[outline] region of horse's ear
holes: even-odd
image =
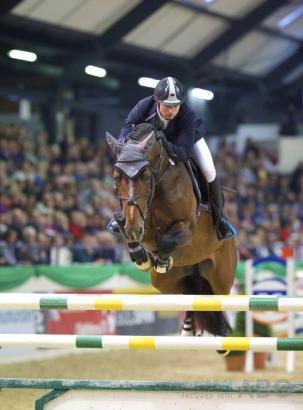
[[[153,132],[141,142],[139,144],[140,148],[146,153],[148,153],[152,148],[154,144],[155,140],[154,132]]]
[[[114,154],[118,154],[120,152],[122,143],[121,145],[109,132],[106,132],[106,138],[107,142]]]

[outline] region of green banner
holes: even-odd
[[[76,264],[68,266],[57,266],[43,265],[16,267],[0,267],[0,291],[4,292],[18,287],[27,282],[30,278],[43,276],[56,283],[66,288],[77,289],[87,289],[101,284],[116,275],[124,275],[129,278],[142,285],[146,285],[150,284],[149,272],[140,272],[133,264],[119,264],[107,265],[85,264]],[[285,276],[285,268],[280,264],[273,262],[265,262],[259,264],[256,268],[256,272],[267,270],[272,272],[276,275],[281,276]],[[243,284],[245,279],[245,262],[238,262],[236,277],[240,284]],[[303,269],[303,261],[296,261],[296,270]]]

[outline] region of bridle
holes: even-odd
[[[150,209],[151,203],[154,196],[156,186],[169,167],[170,163],[168,161],[168,166],[162,171],[163,164],[165,158],[163,145],[161,140],[159,140],[160,148],[160,153],[157,164],[156,169],[152,166],[149,161],[149,165],[145,165],[138,169],[136,176],[143,172],[147,167],[150,172],[150,190],[142,194],[127,196],[118,195],[118,188],[116,183],[115,189],[117,193],[117,197],[119,201],[121,215],[123,213],[122,209],[122,201],[125,200],[127,201],[126,206],[133,206],[137,208],[144,223],[145,224],[148,213]],[[123,169],[123,163],[128,163],[132,162],[134,164],[138,163],[142,161],[142,159],[137,159],[135,158],[131,160],[119,160],[119,156],[116,165],[119,161]],[[146,198],[146,206],[144,210],[142,210],[137,200],[141,198]],[[133,179],[125,173],[122,168],[122,171],[128,179]],[[130,139],[127,141],[131,141],[131,143],[138,144],[138,142]],[[121,168],[118,169],[121,171]]]

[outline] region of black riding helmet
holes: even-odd
[[[154,93],[154,97],[156,101],[166,105],[170,105],[181,104],[184,102],[185,98],[184,88],[181,82],[177,79],[173,77],[167,77],[160,80],[155,88]]]

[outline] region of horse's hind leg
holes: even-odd
[[[209,282],[211,286],[213,293],[217,295],[228,295],[233,285],[236,271],[237,259],[237,254],[234,237],[232,239],[224,241],[223,245],[218,251],[214,253],[214,257],[208,261],[212,264],[204,267],[202,264],[203,275]]]
[[[194,320],[197,331],[201,331],[205,330],[210,333],[216,336],[229,336],[231,329],[227,318],[225,312],[217,312],[219,311],[212,312],[210,311],[200,312],[196,311],[198,312],[194,312]],[[202,277],[198,269],[192,277],[193,283],[195,283],[195,293],[201,295],[213,295],[214,293],[210,284],[209,281]]]
[[[236,270],[237,258],[235,243],[234,239],[230,239],[222,244],[222,246],[211,258],[204,261],[199,265],[197,270],[192,279],[196,282],[196,293],[203,295],[212,294],[222,295],[229,294],[233,284]],[[226,336],[230,334],[231,328],[225,312],[196,312],[195,319],[198,324],[202,324],[203,328],[214,335]]]
[[[181,328],[180,335],[183,336],[187,337],[188,336],[195,336],[196,334],[195,322],[194,317],[194,312],[190,311],[186,311],[185,319],[183,321]]]
[[[151,273],[151,281],[152,285],[162,293],[171,294],[195,294],[195,286],[192,280],[190,275],[193,271],[192,267],[187,267],[185,268],[174,268],[167,274],[165,275],[157,273],[154,269]],[[194,336],[196,332],[194,317],[194,312],[190,311],[186,311],[186,315],[181,328],[181,336]]]

